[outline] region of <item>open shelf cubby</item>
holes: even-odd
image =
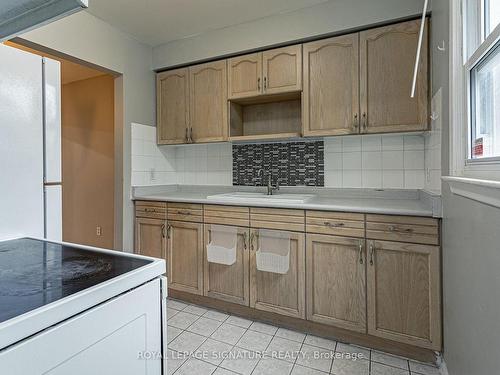
[[[297,138],[301,136],[301,97],[277,101],[251,102],[253,101],[239,102],[229,101],[230,111],[230,140],[235,141]]]

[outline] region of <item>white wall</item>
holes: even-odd
[[[500,209],[452,194],[447,183],[443,188],[444,215],[443,220],[443,300],[444,332],[444,356],[450,375],[490,375],[499,373],[498,356],[500,345],[500,274],[499,270],[500,260]]]
[[[250,22],[212,31],[191,37],[170,42],[153,49],[153,67],[157,69],[225,55],[301,39],[341,31],[414,15],[421,14],[423,6],[423,0],[334,0],[291,12],[263,18]]]
[[[140,43],[97,18],[85,12],[80,12],[20,36],[24,39],[122,74],[122,79],[116,87],[123,85],[123,218],[123,249],[130,251],[133,246],[133,205],[130,199],[131,164],[130,149],[131,141],[130,125],[133,121],[155,126],[155,76],[151,69],[152,59],[152,48]]]

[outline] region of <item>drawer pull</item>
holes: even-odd
[[[146,208],[148,207],[144,208],[144,211],[147,212],[151,212],[153,213],[157,211],[153,208]]]
[[[344,227],[345,225],[345,223],[333,223],[326,221],[325,220],[324,225],[328,227],[335,228]]]
[[[373,266],[374,264],[374,257],[375,247],[372,242],[370,245],[370,265]]]
[[[394,232],[409,233],[413,233],[413,229],[411,228],[409,228],[401,230],[396,226],[394,225],[389,225],[388,229],[390,230],[388,231]]]
[[[182,215],[190,215],[192,214],[188,211],[177,211],[177,214]]]

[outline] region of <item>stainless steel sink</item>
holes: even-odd
[[[297,204],[304,203],[316,196],[312,194],[279,194],[267,195],[266,193],[254,192],[234,192],[232,193],[226,193],[207,196],[207,200],[213,200],[233,202],[250,203],[272,203],[293,204]]]

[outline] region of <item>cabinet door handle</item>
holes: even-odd
[[[388,231],[394,232],[411,233],[414,231],[413,228],[399,229],[397,226],[393,225],[389,225],[388,229],[390,230]]]
[[[188,127],[186,127],[185,132],[185,142],[188,143],[189,143],[189,137],[188,135],[189,131]]]
[[[243,235],[243,244],[244,250],[247,250],[248,246],[247,245],[247,232],[244,232]]]
[[[250,247],[250,251],[253,251],[254,249],[253,238],[254,240],[254,232],[251,232],[250,235],[249,241]]]
[[[161,228],[162,238],[165,238],[166,237],[165,228],[166,230],[165,225],[165,224],[162,224]]]
[[[191,143],[195,142],[193,140],[193,129],[191,126],[190,129],[189,142]]]
[[[363,112],[362,117],[363,121],[362,119],[362,133],[365,133],[367,128],[367,116],[366,112]]]
[[[264,90],[268,89],[267,88],[267,77],[264,77]]]
[[[363,241],[360,241],[359,246],[359,263],[362,264],[363,264]]]
[[[325,226],[333,228],[344,227],[345,225],[345,223],[333,223],[326,221],[324,223]]]
[[[208,229],[208,242],[211,243],[212,239],[212,233],[211,229]]]
[[[258,87],[258,91],[262,90],[261,89],[261,83],[260,85],[261,81],[261,80],[260,76],[257,80]]]
[[[370,265],[373,266],[374,264],[374,257],[375,247],[373,243],[370,243]]]
[[[167,226],[167,239],[170,239],[171,237],[171,229],[172,227],[169,223]]]
[[[353,130],[356,134],[359,130],[359,121],[357,112],[354,116],[353,126]]]

